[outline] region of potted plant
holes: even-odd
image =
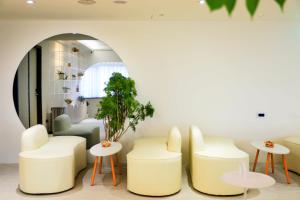
[[[65,76],[65,73],[62,71],[58,70],[57,73],[59,81],[60,80],[64,80]]]
[[[78,96],[77,100],[81,103],[84,103],[85,101],[85,97],[82,96]]]
[[[96,119],[102,119],[104,124],[105,132],[105,139],[109,141],[119,141],[120,139],[128,130],[130,127],[134,132],[136,129],[136,127],[140,121],[144,121],[146,117],[152,117],[154,113],[154,109],[149,101],[146,105],[141,104],[138,100],[136,100],[137,93],[134,80],[125,77],[120,73],[113,73],[111,77],[104,90],[106,94],[99,103],[99,108],[96,115]]]
[[[67,98],[64,100],[68,105],[72,103],[73,100],[69,98]]]
[[[62,89],[64,93],[68,93],[68,91],[72,88],[66,87],[62,87]]]
[[[78,72],[77,75],[79,79],[83,76],[84,76],[84,72]]]

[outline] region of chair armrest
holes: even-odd
[[[179,129],[176,127],[172,127],[169,133],[168,138],[167,149],[168,151],[181,153],[181,135]]]

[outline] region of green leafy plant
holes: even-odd
[[[217,10],[222,8],[225,7],[229,15],[231,15],[235,7],[237,0],[206,0],[206,2],[211,11]],[[260,0],[245,0],[247,9],[250,15],[253,17],[256,11],[259,4]],[[282,11],[286,1],[287,0],[272,0],[275,1],[280,7]]]
[[[67,87],[63,86],[65,87],[62,87],[62,89],[64,93],[68,93],[68,91],[72,88]]]
[[[64,100],[67,104],[71,104],[73,100],[69,98],[67,98]]]
[[[99,108],[95,118],[99,119],[103,119],[104,126],[105,130],[105,139],[112,141],[118,141],[127,131],[130,127],[134,132],[136,129],[136,127],[140,121],[144,121],[146,117],[152,117],[154,113],[154,108],[149,101],[145,106],[136,100],[137,93],[134,80],[125,77],[120,73],[113,73],[111,77],[104,90],[106,94],[106,97],[103,97],[99,103]]]
[[[77,76],[80,77],[84,76],[84,72],[79,72],[78,71]]]

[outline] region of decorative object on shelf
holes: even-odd
[[[60,80],[64,80],[65,76],[65,73],[62,71],[58,70],[57,73],[59,81]]]
[[[67,98],[64,100],[68,105],[72,103],[73,100],[69,98]]]
[[[76,80],[76,75],[74,74],[72,74],[72,80]]]
[[[84,76],[84,72],[78,72],[77,75],[79,79],[83,76]]]
[[[77,85],[76,88],[76,92],[80,92],[79,85]]]
[[[64,93],[68,93],[68,91],[72,88],[66,87],[62,87]]]
[[[69,67],[71,67],[72,66],[70,62],[66,65]]]
[[[78,96],[77,100],[82,103],[84,103],[86,99],[85,98],[84,96]]]
[[[134,80],[125,77],[120,73],[112,73],[112,75],[105,89],[106,96],[101,99],[98,110],[96,116],[97,119],[103,119],[104,126],[105,130],[105,139],[111,141],[119,141],[120,139],[127,131],[130,127],[134,132],[139,121],[144,121],[146,117],[152,117],[154,113],[154,109],[149,101],[146,105],[141,104],[138,100],[136,100],[137,93]]]
[[[223,1],[217,0],[205,0],[205,1],[210,9],[212,11],[220,9],[224,7],[225,7],[229,15],[231,15],[235,7],[237,0],[221,0]],[[246,0],[246,6],[248,11],[251,16],[252,17],[253,17],[257,9],[260,0]],[[286,0],[273,0],[280,6],[281,10],[283,10]]]
[[[266,141],[265,144],[265,146],[269,148],[273,148],[274,147],[274,143],[271,141]]]
[[[79,49],[75,47],[73,47],[72,50],[72,52],[76,53],[79,52]]]
[[[65,74],[64,80],[68,80],[68,77],[70,76],[66,75]]]
[[[111,146],[111,142],[107,140],[103,140],[102,142],[101,140],[102,147],[107,147]]]

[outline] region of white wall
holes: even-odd
[[[300,67],[300,23],[296,21],[291,22],[281,21],[229,21],[191,22],[130,22],[38,21],[27,22],[17,21],[1,21],[0,54],[0,90],[3,95],[0,99],[1,121],[0,162],[16,162],[19,149],[19,144],[21,133],[24,129],[15,112],[12,97],[12,89],[14,73],[21,59],[31,47],[47,37],[66,32],[78,32],[92,36],[105,42],[112,47],[127,65],[131,76],[135,79],[139,93],[139,99],[143,102],[150,100],[156,109],[155,116],[139,126],[136,133],[130,133],[123,139],[125,146],[124,155],[130,148],[130,140],[137,137],[155,135],[166,135],[169,128],[173,125],[179,125],[184,139],[183,147],[185,159],[187,155],[188,125],[193,124],[199,125],[204,133],[227,136],[236,139],[241,147],[253,155],[255,150],[247,143],[252,140],[283,137],[289,135],[300,135]],[[263,120],[256,117],[257,112],[265,112],[267,117]]]

